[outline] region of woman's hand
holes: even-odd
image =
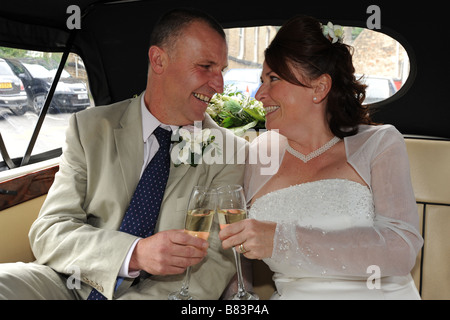
[[[227,249],[234,247],[239,252],[244,254],[248,259],[260,259],[269,258],[272,256],[273,246],[273,241],[276,227],[276,223],[265,221],[259,221],[252,219],[246,219],[229,225],[220,231],[219,237],[222,241],[222,248]]]

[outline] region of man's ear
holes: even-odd
[[[314,103],[319,103],[323,101],[327,96],[330,90],[331,90],[332,82],[331,76],[327,74],[323,74],[313,81],[312,86],[314,89]]]
[[[161,74],[164,70],[167,64],[167,59],[168,57],[166,52],[161,48],[157,46],[151,46],[149,49],[148,53],[150,68],[157,74]]]

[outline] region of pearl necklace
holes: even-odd
[[[333,138],[324,145],[317,149],[306,155],[303,154],[294,149],[288,144],[287,149],[287,151],[295,157],[301,160],[305,163],[306,163],[312,159],[317,157],[319,156],[328,150],[341,140],[341,139],[335,136]]]

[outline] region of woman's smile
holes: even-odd
[[[265,107],[264,105],[264,108],[266,112],[266,116],[276,111],[281,107],[279,106],[269,106]]]

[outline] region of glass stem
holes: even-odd
[[[245,295],[245,288],[243,279],[242,272],[240,257],[240,253],[237,252],[233,246],[233,249],[235,257],[237,273],[238,283],[238,296],[241,297]]]
[[[187,296],[188,296],[188,292],[189,288],[191,273],[191,266],[189,266],[186,270],[186,274],[184,279],[182,285],[180,292],[180,295]]]

